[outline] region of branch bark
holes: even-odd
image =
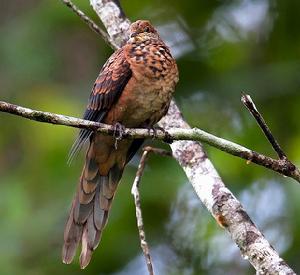
[[[247,258],[259,274],[295,274],[295,272],[288,266],[264,237],[251,220],[243,208],[241,204],[224,184],[213,165],[207,157],[200,143],[193,141],[176,141],[171,144],[173,155],[181,165],[200,199],[215,218],[229,233],[239,248],[244,258]],[[117,28],[120,26],[128,26],[128,22],[120,8],[119,1],[109,0],[89,0],[92,6],[108,31],[108,34],[115,39],[118,37],[117,41],[124,41],[124,28]],[[166,129],[177,128],[190,129],[189,125],[185,122],[176,104],[172,102],[167,115],[161,120],[160,125]]]
[[[144,149],[143,152],[136,174],[132,187],[131,192],[134,198],[135,207],[136,211],[136,217],[140,240],[140,245],[142,249],[146,262],[149,274],[152,275],[154,274],[152,260],[150,253],[150,250],[147,242],[145,233],[141,207],[140,199],[140,195],[139,191],[140,181],[143,174],[147,157],[149,153],[149,151]]]
[[[277,154],[280,159],[287,159],[286,155],[277,141],[271,132],[270,128],[268,126],[256,107],[250,96],[246,94],[242,94],[241,101],[253,116],[262,130],[268,140]]]
[[[153,153],[158,154],[162,156],[167,156],[171,157],[172,155],[171,153],[165,150],[157,148],[155,148],[147,146],[143,148],[143,153],[137,170],[136,175],[134,182],[132,186],[131,192],[134,198],[135,205],[136,211],[137,226],[138,228],[140,240],[140,245],[143,251],[143,252],[146,262],[149,274],[152,275],[154,274],[153,269],[152,259],[151,258],[150,251],[146,238],[144,229],[144,225],[143,221],[142,214],[140,199],[140,194],[139,189],[141,178],[144,172],[145,166],[149,153]]]
[[[90,28],[92,30],[96,33],[100,35],[105,42],[111,47],[113,48],[117,48],[117,46],[115,43],[107,33],[101,28],[92,20],[87,16],[78,8],[72,2],[68,0],[60,0],[68,7],[85,22]]]
[[[151,138],[165,141],[169,143],[175,140],[187,140],[200,141],[230,154],[265,167],[276,172],[294,179],[300,183],[300,170],[286,158],[277,160],[264,155],[235,143],[213,135],[197,128],[170,128],[166,131],[163,131],[157,128],[155,135],[150,133],[148,129],[132,128],[125,128],[120,134],[114,126],[92,121],[85,120],[68,116],[46,112],[34,110],[5,102],[0,101],[0,111],[9,113],[33,120],[42,122],[79,128],[86,128],[91,130],[100,132],[107,135],[115,135],[122,136],[122,138]],[[171,106],[176,105],[173,102]],[[178,127],[175,124],[174,127]]]

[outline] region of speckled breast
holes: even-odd
[[[167,46],[160,40],[147,40],[146,42],[129,44],[124,47],[126,61],[130,64],[130,68],[132,72],[132,76],[123,91],[119,99],[107,115],[106,122],[113,124],[118,122],[127,127],[148,127],[153,125],[159,121],[167,112],[178,78],[178,71],[176,63],[171,54]]]
[[[135,97],[135,101],[131,105],[136,109],[132,114],[132,119],[136,124],[140,124],[134,126],[140,126],[144,123],[146,125],[152,125],[158,122],[167,112],[171,98],[178,80],[178,71],[176,63],[167,46],[160,40],[153,39],[140,43],[134,43],[128,46],[127,56],[126,56],[133,74],[130,85],[134,85],[130,96]]]

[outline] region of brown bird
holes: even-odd
[[[124,46],[111,55],[103,67],[93,87],[83,119],[106,123],[112,125],[122,125],[126,127],[133,127],[152,128],[167,112],[175,86],[178,81],[178,71],[176,63],[169,49],[161,39],[158,33],[149,21],[138,20],[130,26],[130,37]],[[79,135],[71,150],[71,157],[80,149],[85,142],[89,140],[89,145],[86,155],[85,163],[73,201],[64,233],[64,242],[62,257],[64,263],[70,263],[73,259],[80,241],[82,246],[80,258],[81,268],[85,268],[89,263],[93,252],[99,244],[102,232],[107,222],[108,216],[114,196],[125,166],[131,159],[142,144],[144,139],[131,140],[127,139],[119,140],[116,148],[115,143],[115,138],[83,129]]]

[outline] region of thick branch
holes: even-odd
[[[130,25],[130,21],[126,17],[120,6],[119,0],[104,0],[98,1],[100,0],[90,0],[90,3],[97,14],[106,28],[108,33],[111,38],[115,43],[117,47],[121,47],[123,43],[127,42],[128,36],[128,30]]]
[[[184,128],[171,128],[167,131],[157,130],[154,137],[147,129],[140,129],[126,128],[122,134],[122,138],[148,138],[157,139],[169,142],[176,140],[186,140],[201,141],[230,154],[244,159],[265,167],[281,174],[292,178],[299,182],[300,182],[300,172],[298,168],[286,159],[276,160],[254,151],[240,145],[213,135],[197,128],[192,129],[182,127]],[[0,102],[0,111],[17,115],[29,119],[53,124],[62,125],[78,128],[85,128],[100,132],[104,134],[111,135],[115,134],[116,130],[114,126],[92,121],[85,120],[68,116],[46,112],[38,111],[1,101]],[[174,127],[178,127],[175,124]]]
[[[228,231],[231,237],[239,248],[244,259],[248,259],[257,271],[257,274],[295,274],[291,268],[280,258],[278,254],[265,238],[252,221],[241,204],[232,193],[225,185],[200,144],[194,141],[175,141],[170,145],[172,149],[173,155],[178,161],[184,170],[196,193],[201,200],[219,224]],[[174,126],[186,129],[190,129],[189,125],[184,121],[178,108],[173,102],[169,109],[168,116],[164,117],[160,124],[168,131]]]

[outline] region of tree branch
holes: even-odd
[[[126,17],[120,5],[119,0],[90,0],[90,3],[94,10],[97,14],[101,20],[107,31],[112,40],[114,41],[118,48],[122,46],[128,39],[128,30],[130,26],[130,21]]]
[[[275,138],[272,134],[271,131],[262,116],[257,109],[255,105],[250,96],[250,95],[243,94],[241,98],[241,100],[244,105],[249,111],[253,116],[259,125],[263,132],[275,151],[278,155],[280,159],[287,159],[286,155],[279,144]]]
[[[134,197],[135,206],[136,210],[136,214],[138,230],[139,231],[140,243],[146,262],[149,274],[152,275],[154,274],[153,270],[153,266],[151,258],[150,251],[148,244],[147,245],[145,234],[141,207],[140,200],[140,196],[139,189],[141,178],[143,174],[146,162],[148,156],[150,152],[164,156],[171,156],[173,155],[169,152],[165,150],[151,147],[147,146],[147,147],[143,148],[143,153],[137,170],[135,179],[132,187],[131,192]]]
[[[96,33],[100,35],[105,42],[111,47],[115,49],[117,48],[117,46],[107,33],[102,29],[92,20],[87,16],[75,5],[70,1],[68,0],[60,0],[68,7],[85,22],[90,28],[92,30]]]
[[[294,179],[300,183],[300,172],[298,168],[287,159],[276,160],[235,143],[215,136],[200,129],[196,128],[191,129],[189,128],[171,128],[167,131],[163,131],[157,128],[155,135],[152,135],[147,129],[133,128],[125,128],[122,132],[122,138],[149,138],[161,140],[168,142],[176,140],[187,140],[200,141],[230,154],[265,167],[276,172]],[[68,116],[46,112],[38,111],[1,101],[0,102],[0,111],[6,112],[36,121],[79,128],[84,128],[100,132],[107,135],[111,135],[118,134],[118,130],[114,126],[92,121],[85,120]]]
[[[254,267],[258,274],[296,274],[284,261],[278,254],[255,225],[241,204],[223,182],[218,173],[209,159],[200,143],[193,141],[175,141],[170,145],[175,159],[177,159],[181,166],[184,170],[197,195],[215,219],[230,235],[239,248],[244,259],[247,259]],[[190,126],[184,121],[178,108],[173,101],[169,109],[168,115],[162,119],[161,124],[167,131],[173,127],[179,127],[185,129],[190,129]]]

